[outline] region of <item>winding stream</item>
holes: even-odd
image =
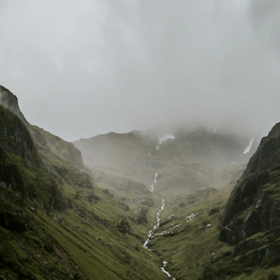
[[[156,216],[157,222],[155,226],[149,231],[147,240],[145,242],[143,245],[144,248],[150,251],[150,248],[149,250],[148,245],[152,236],[154,230],[158,228],[160,224],[160,220],[161,212],[164,210],[165,206],[165,201],[166,200],[162,199],[162,202],[160,210],[157,212]],[[164,273],[170,278],[172,278],[172,280],[176,280],[174,277],[173,279],[171,275],[165,268],[167,264],[167,263],[165,260],[162,267],[160,267],[163,273]]]
[[[167,270],[166,272],[165,268],[167,264],[167,263],[165,260],[163,263],[163,267],[161,267],[161,270],[170,278],[172,278],[172,280],[176,280],[174,277],[173,279],[171,275]]]
[[[157,178],[158,174],[157,172],[154,177],[154,181],[152,185],[151,184],[151,188],[150,191],[153,192],[154,192],[154,188],[156,181],[157,183]]]
[[[144,248],[150,251],[150,250],[148,247],[148,245],[152,236],[153,232],[159,227],[160,223],[160,218],[161,214],[165,207],[165,201],[166,200],[162,199],[161,206],[160,210],[157,212],[156,216],[157,222],[155,226],[148,232],[148,237],[144,244],[143,245]],[[169,139],[173,140],[176,138],[173,136],[174,135],[168,134],[163,137],[159,138],[159,142],[157,146],[156,145],[156,150],[160,150],[159,149],[163,141],[165,141]],[[173,280],[177,280],[174,278],[173,279],[170,273],[166,270],[165,269],[167,264],[168,264],[165,260],[162,265],[164,266],[160,267],[161,271],[164,273],[170,278]],[[157,182],[158,173],[155,173],[153,185],[152,183],[150,190],[152,192],[154,192],[154,189],[155,185]],[[151,155],[150,152],[149,155]]]
[[[165,205],[165,201],[166,200],[162,199],[162,204],[160,209],[157,213],[156,217],[157,219],[157,223],[153,228],[153,229],[149,231],[148,236],[148,238],[143,245],[143,247],[149,250],[151,250],[148,248],[148,244],[150,240],[150,239],[152,236],[153,231],[159,226],[160,222],[160,217],[161,213],[164,209]]]

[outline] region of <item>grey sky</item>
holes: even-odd
[[[273,0],[148,0],[11,0],[0,0],[0,84],[10,89],[19,98],[21,109],[29,121],[67,140],[74,140],[112,131],[123,132],[135,129],[143,129],[166,123],[187,124],[194,123],[216,126],[228,126],[246,131],[265,133],[280,119],[279,107],[280,101],[280,84],[279,20],[280,16],[279,1]]]

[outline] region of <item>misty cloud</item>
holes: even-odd
[[[0,14],[0,65],[0,82],[18,96],[22,109],[28,120],[68,140],[72,140],[110,131],[127,131],[135,129],[143,129],[163,124],[204,124],[212,127],[227,126],[244,131],[266,133],[279,119],[278,113],[280,68],[278,43],[279,37],[278,26],[280,7],[277,1],[247,0],[210,0],[182,1],[154,0],[148,1],[132,0],[80,0],[43,1],[17,1],[3,1],[5,9]]]

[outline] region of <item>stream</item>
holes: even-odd
[[[157,213],[156,217],[157,219],[157,223],[153,228],[153,229],[149,231],[148,236],[148,238],[143,245],[143,247],[149,250],[151,250],[148,248],[148,244],[150,240],[150,239],[152,236],[153,231],[159,226],[160,222],[160,217],[161,213],[164,209],[165,205],[165,201],[166,200],[162,199],[162,204],[160,209]]]
[[[157,212],[156,216],[157,222],[155,226],[149,231],[147,240],[145,242],[143,245],[144,248],[150,251],[150,248],[149,250],[148,245],[152,236],[154,230],[158,228],[160,224],[160,218],[161,214],[165,207],[165,201],[166,200],[162,199],[161,207],[159,211]],[[165,260],[162,267],[160,267],[163,273],[164,273],[170,278],[172,278],[172,280],[176,280],[174,277],[173,279],[171,275],[165,268],[167,264],[167,263]],[[156,176],[155,177],[156,179]]]
[[[155,226],[148,232],[148,237],[147,239],[143,245],[144,248],[150,251],[151,251],[148,247],[149,242],[152,237],[153,232],[159,227],[161,219],[160,218],[161,214],[165,207],[165,200],[163,199],[162,198],[161,207],[157,213],[156,216],[157,222]],[[173,136],[174,135],[168,134],[164,136],[160,138],[159,137],[159,142],[157,146],[156,145],[156,150],[160,150],[159,149],[162,143],[163,142],[169,139],[173,140],[176,138]],[[170,273],[166,270],[165,269],[168,262],[164,261],[163,260],[162,267],[159,268],[163,271],[161,272],[165,273],[169,278],[172,278],[172,280],[176,280],[176,279],[172,277]],[[157,182],[158,173],[155,173],[153,184],[152,184],[150,189],[151,193],[154,192],[155,185]],[[151,156],[151,153],[148,154]]]
[[[151,188],[150,191],[153,192],[154,192],[154,188],[156,181],[157,183],[157,178],[158,174],[157,172],[154,177],[154,181],[152,185],[151,184]]]

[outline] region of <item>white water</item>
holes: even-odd
[[[154,192],[154,187],[156,182],[157,184],[157,179],[158,173],[155,173],[153,185],[152,183],[150,191],[153,192]]]
[[[196,216],[197,215],[193,213],[185,218],[188,220],[185,222],[189,222],[193,220]]]
[[[148,244],[150,240],[150,239],[152,236],[153,231],[159,226],[160,222],[160,217],[161,213],[164,209],[165,205],[165,201],[166,200],[162,199],[162,203],[161,208],[157,213],[156,218],[157,218],[157,222],[155,226],[154,226],[152,230],[150,230],[148,234],[148,238],[143,245],[143,247],[149,250],[151,249],[148,248]]]
[[[249,153],[255,140],[255,137],[253,137],[250,141],[248,147],[247,146],[243,153],[244,154],[245,154]]]
[[[159,138],[159,145],[163,144],[161,143],[163,142],[170,139],[170,140],[174,140],[175,138],[175,136],[171,134],[167,134],[164,136]]]
[[[157,172],[154,177],[154,183],[158,182],[157,181],[157,178],[158,174]]]
[[[159,142],[157,146],[156,145],[156,150],[159,150],[160,147],[163,142],[167,140],[174,140],[175,138],[175,136],[171,134],[167,134],[162,137],[159,137]]]
[[[161,270],[170,278],[172,278],[172,280],[176,280],[174,277],[173,279],[171,275],[167,270],[166,272],[165,268],[167,264],[167,263],[165,260],[163,263],[163,267],[161,267]]]
[[[156,215],[157,221],[156,225],[154,226],[152,230],[150,230],[148,234],[148,238],[143,245],[144,248],[150,251],[150,248],[149,250],[148,245],[152,236],[154,230],[158,227],[159,227],[161,218],[160,220],[161,212],[164,210],[165,206],[165,201],[166,200],[162,199],[162,202],[160,210],[158,211]],[[163,263],[163,267],[161,267],[161,270],[170,278],[172,278],[172,280],[176,280],[174,277],[173,279],[171,275],[167,270],[166,272],[165,268],[167,264],[167,263],[165,260]],[[156,172],[155,181],[156,179],[157,174]]]
[[[151,237],[152,239],[153,232],[160,224],[160,220],[161,212],[164,210],[165,206],[165,201],[163,198],[160,210],[157,212],[156,216],[157,222],[155,226],[148,232],[148,237],[146,241],[144,242],[143,247],[148,250],[150,251],[150,249],[148,247]],[[159,138],[159,142],[157,146],[156,144],[156,150],[159,150],[162,143],[163,142],[170,139],[170,140],[174,140],[176,138],[171,134],[167,134],[164,136]],[[163,267],[161,267],[161,269],[167,276],[173,280],[177,280],[174,278],[173,279],[169,272],[165,270],[167,263],[165,260],[163,263]],[[150,191],[154,193],[154,189],[155,185],[157,182],[158,173],[155,173],[153,185],[152,183]],[[149,156],[151,156],[151,153],[149,153]]]

